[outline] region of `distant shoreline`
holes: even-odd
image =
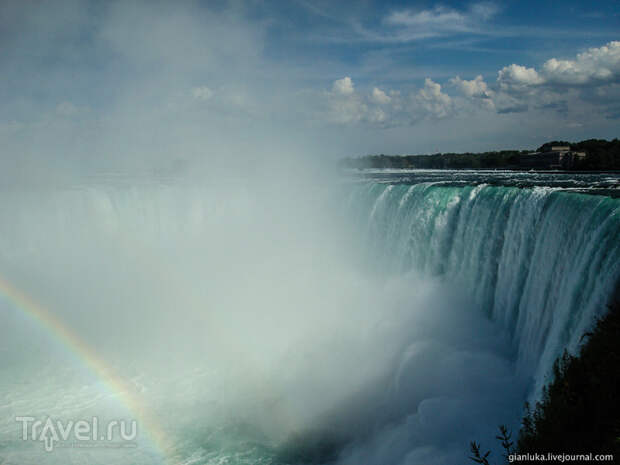
[[[599,139],[590,139],[579,142],[553,141],[546,143],[534,150],[505,150],[476,153],[470,152],[403,155],[388,155],[384,154],[342,158],[338,165],[343,168],[362,169],[394,169],[399,170],[416,169],[463,170],[504,170],[517,171],[591,173],[620,172],[620,140],[616,138],[610,141]]]
[[[607,173],[616,174],[620,174],[620,169],[604,170],[544,170],[513,168],[371,168],[364,167],[366,168],[347,168],[356,171],[383,170],[406,171],[417,171],[421,170],[430,171],[466,171],[487,172],[508,171],[522,173],[528,173],[532,172],[546,174],[602,174]]]

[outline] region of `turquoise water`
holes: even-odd
[[[406,184],[372,183],[354,186],[350,201],[351,208],[379,267],[390,273],[401,273],[414,269],[426,275],[433,275],[466,288],[486,315],[509,330],[522,362],[538,367],[538,382],[542,381],[551,363],[565,347],[575,350],[581,336],[595,318],[605,311],[607,301],[617,285],[620,274],[620,200],[606,196],[593,196],[550,187],[519,188],[482,184],[460,187],[448,187],[434,183]]]
[[[105,358],[159,421],[171,444],[164,452],[150,442],[147,425],[133,450],[64,449],[44,454],[40,443],[19,441],[15,415],[73,419],[96,415],[108,418],[133,416],[74,355],[5,299],[1,301],[3,373],[0,384],[0,458],[2,463],[235,464],[295,464],[300,463],[377,464],[453,463],[465,461],[470,439],[492,443],[499,422],[518,427],[523,401],[537,397],[555,357],[565,349],[577,350],[582,333],[602,314],[620,279],[620,206],[618,175],[415,171],[355,173],[336,186],[322,186],[312,193],[213,187],[178,183],[115,183],[105,179],[51,191],[5,192],[0,201],[0,254],[3,276],[48,307]]]

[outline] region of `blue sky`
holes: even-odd
[[[415,153],[535,147],[549,139],[617,138],[620,122],[620,2],[534,2],[524,1],[498,2],[342,2],[307,0],[284,1],[96,2],[71,1],[3,2],[0,8],[0,40],[4,43],[0,57],[0,134],[5,162],[17,166],[22,160],[45,160],[73,166],[123,160],[139,165],[164,163],[173,158],[230,158],[241,152],[255,151],[258,157],[276,151],[298,152],[320,159],[369,153]]]
[[[411,84],[411,74],[437,78],[470,73],[495,75],[501,67],[514,62],[532,65],[547,60],[549,53],[569,56],[584,48],[597,46],[617,38],[620,22],[618,2],[545,2],[453,2],[362,2],[354,3],[298,1],[291,2],[287,8],[272,10],[274,25],[268,33],[267,54],[278,59],[295,60],[307,63],[311,60],[331,59],[359,74],[361,80],[377,80]],[[388,66],[373,72],[373,67]]]

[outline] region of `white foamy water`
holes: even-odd
[[[517,185],[471,172],[456,182],[451,174],[430,173],[432,180],[388,176],[308,193],[235,186],[215,188],[171,181],[163,183],[123,183],[99,180],[68,188],[5,192],[0,201],[0,253],[2,277],[49,311],[106,362],[168,439],[164,450],[152,438],[153,423],[143,424],[135,448],[124,450],[62,448],[46,453],[41,442],[20,440],[16,415],[70,419],[100,417],[104,420],[136,416],[134,406],[121,403],[117,391],[86,363],[82,354],[5,295],[1,302],[2,324],[0,403],[3,463],[194,463],[305,463],[380,464],[451,463],[466,460],[469,440],[492,440],[497,424],[518,425],[523,401],[537,395],[556,356],[565,348],[575,350],[583,333],[602,312],[620,277],[620,200],[607,196],[570,192],[571,180],[522,174]],[[580,177],[579,189],[588,188]]]

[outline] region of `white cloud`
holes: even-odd
[[[408,26],[432,26],[446,28],[453,28],[458,25],[463,25],[466,21],[466,16],[461,12],[441,6],[438,6],[431,10],[423,10],[418,12],[414,12],[410,10],[395,11],[388,16],[385,21],[389,24]]]
[[[382,90],[378,87],[374,87],[371,92],[366,93],[354,92],[352,82],[346,77],[334,83],[331,91],[325,93],[328,105],[328,120],[334,123],[343,124],[362,124],[386,127],[406,126],[424,119],[433,119],[444,118],[454,113],[454,103],[451,97],[442,91],[441,85],[427,78],[422,88],[402,98],[399,91],[394,90],[387,92]]]
[[[478,75],[475,79],[471,80],[463,80],[458,76],[457,76],[449,81],[456,87],[467,97],[474,98],[472,97],[484,98],[488,98],[492,95],[492,91],[488,87],[487,83],[483,79],[482,75]]]
[[[454,97],[445,91],[441,84],[427,77],[422,88],[401,97],[399,90],[383,91],[380,86],[373,87],[368,93],[356,92],[352,80],[348,77],[335,81],[329,93],[331,121],[341,123],[358,123],[376,125],[384,127],[407,126],[429,119],[443,119],[482,111],[502,114],[532,111],[560,113],[563,118],[582,119],[597,106],[607,118],[615,118],[620,112],[620,42],[611,42],[605,46],[590,49],[576,56],[574,60],[549,59],[538,69],[514,63],[498,70],[496,81],[486,81],[481,74],[469,80],[456,76],[448,81],[458,94]]]
[[[587,106],[604,87],[620,81],[620,41],[613,41],[601,47],[589,49],[585,52],[577,54],[575,60],[552,58],[544,63],[540,71],[515,64],[502,68],[498,73],[497,84],[498,90],[494,95],[490,95],[498,112],[521,112],[531,108],[540,108],[555,109],[564,113],[569,112],[571,107]],[[597,103],[615,114],[613,108],[618,107],[618,98],[611,97]],[[458,76],[453,81],[458,82]],[[459,82],[462,89],[463,84]]]
[[[202,100],[209,100],[213,95],[213,91],[209,88],[206,86],[200,86],[198,87],[194,87],[192,90],[192,95],[195,99]]]
[[[366,118],[368,109],[367,105],[357,96],[352,96],[348,98],[331,98],[329,102],[330,112],[330,121],[335,123],[346,124],[360,122]]]
[[[522,112],[527,111],[529,107],[526,99],[517,98],[505,92],[498,92],[494,97],[492,102],[494,110],[501,114],[510,113],[518,113]]]
[[[512,64],[501,69],[498,73],[498,77],[497,79],[501,87],[507,89],[518,89],[526,86],[530,86],[542,84],[544,80],[534,68],[527,68],[523,66],[515,64]]]
[[[482,75],[478,75],[474,80],[464,80],[457,76],[449,81],[450,83],[456,87],[466,98],[477,101],[484,107],[490,110],[495,110],[495,105],[493,99],[495,92],[489,88],[488,84],[483,79]]]
[[[334,81],[332,89],[336,93],[343,95],[352,95],[354,92],[354,85],[352,79],[348,76],[344,77],[344,78]]]
[[[333,122],[343,124],[355,123],[363,120],[367,117],[368,107],[360,95],[355,92],[354,84],[352,80],[348,75],[343,78],[334,81],[332,87],[332,91],[327,93],[329,109],[329,119]]]
[[[543,67],[543,71],[548,81],[555,83],[573,85],[583,85],[600,82],[609,82],[620,78],[620,41],[613,41],[601,47],[597,48],[591,48],[585,52],[578,54],[575,60],[561,60],[553,58],[544,63]]]
[[[409,9],[393,11],[384,19],[384,23],[398,29],[382,39],[404,42],[434,37],[465,33],[478,33],[482,31],[481,24],[491,18],[498,12],[498,8],[495,4],[487,2],[475,3],[464,11],[442,6],[436,6],[432,9],[420,10],[413,10]]]
[[[380,89],[376,87],[374,87],[371,96],[371,100],[375,103],[383,105],[386,104],[391,103],[389,102],[393,99],[385,93],[385,92]]]
[[[531,90],[536,86],[544,85],[548,88],[555,88],[559,85],[564,86],[575,86],[598,85],[620,80],[620,41],[613,41],[601,47],[589,49],[585,52],[578,54],[574,60],[551,58],[544,63],[540,72],[534,69],[515,64],[502,68],[498,74],[498,82],[501,88],[506,91]]]
[[[453,110],[453,103],[451,97],[441,91],[441,85],[433,81],[429,78],[426,78],[424,86],[414,97],[415,103],[419,106],[429,115],[436,118],[442,118],[451,114]]]

